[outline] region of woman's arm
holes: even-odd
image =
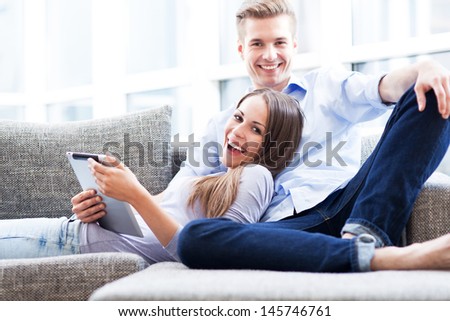
[[[436,62],[430,60],[419,62],[393,71],[389,73],[380,81],[379,88],[380,97],[385,102],[396,103],[404,93],[408,89],[414,84],[418,102],[419,110],[422,111],[425,109],[426,105],[425,93],[433,89],[437,98],[439,111],[443,118],[447,119],[450,115],[450,74],[448,70]]]
[[[157,199],[148,192],[140,183],[136,177],[129,168],[125,167],[123,163],[118,162],[109,155],[106,161],[116,166],[113,167],[105,166],[96,162],[92,159],[89,160],[89,166],[96,180],[100,192],[107,196],[123,201],[127,202],[136,209],[141,216],[163,246],[166,246],[171,240],[180,226],[171,216],[167,215],[159,205]]]
[[[149,193],[141,184],[140,187],[140,191],[138,191],[133,201],[129,202],[141,216],[146,223],[163,246],[166,247],[180,227],[180,224],[170,216],[165,213],[163,209],[159,205],[159,203],[156,198]]]

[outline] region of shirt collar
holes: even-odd
[[[300,90],[306,93],[308,89],[307,88],[306,84],[300,78],[293,74],[292,74],[289,81],[287,86],[283,89],[283,92],[288,93],[288,94],[294,91],[299,90]]]
[[[288,84],[282,91],[284,93],[290,94],[291,93],[298,90],[302,92],[303,92],[303,96],[305,95],[308,89],[307,88],[306,84],[300,78],[293,74],[291,74]],[[247,92],[250,92],[254,90],[254,86],[250,86],[247,90]]]
[[[303,81],[294,75],[291,75],[288,85],[284,88],[282,92],[294,97],[300,102],[302,102],[307,92],[307,88]]]

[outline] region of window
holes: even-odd
[[[176,67],[178,46],[177,37],[177,28],[183,21],[178,20],[176,16],[176,5],[183,5],[181,1],[171,0],[159,1],[161,0],[128,0],[128,34],[127,57],[127,72],[131,74],[136,73]]]
[[[240,96],[244,94],[251,84],[249,77],[242,77],[228,80],[224,80],[220,82],[221,100],[221,105],[222,109],[226,109],[236,104],[240,98]]]
[[[23,43],[23,36],[24,32],[23,27],[24,23],[23,10],[23,2],[19,0],[2,0],[0,3],[0,43],[2,44],[0,47],[0,92],[14,93],[23,91],[24,84],[23,69],[23,52],[24,48]]]
[[[16,120],[20,119],[24,119],[24,106],[0,106],[0,119]]]
[[[20,119],[24,119],[25,115],[24,99],[21,94],[24,90],[25,83],[23,66],[24,64],[24,26],[23,1],[19,0],[0,0],[0,42],[1,44],[0,49],[0,118],[13,120]]]
[[[47,67],[47,86],[48,90],[56,90],[78,86],[89,85],[92,83],[92,64],[91,9],[89,0],[67,0],[63,1],[55,0],[47,0],[46,31],[47,45],[46,49]]]
[[[383,0],[376,1],[366,0],[353,0],[353,32],[355,45],[378,42],[400,40],[410,37],[415,37],[446,32],[450,32],[450,7],[448,1],[444,0],[399,0],[395,1]]]
[[[192,131],[191,125],[192,121],[192,106],[187,102],[185,102],[183,98],[187,96],[185,91],[189,91],[189,87],[181,87],[177,88],[173,88],[150,91],[138,93],[128,94],[127,101],[128,111],[133,112],[145,109],[153,108],[165,105],[174,106],[178,107],[172,109],[172,136],[178,134],[182,137],[187,137]]]
[[[47,105],[47,121],[51,123],[55,123],[63,121],[70,121],[87,120],[93,118],[92,102],[89,98],[85,100],[81,100],[56,104],[51,104]]]
[[[185,136],[202,129],[211,116],[235,103],[250,85],[246,70],[237,52],[237,33],[235,23],[235,14],[242,0],[126,0],[91,1],[87,0],[0,0],[0,118],[48,122],[70,121],[111,116],[162,105],[171,105],[173,109],[173,132]],[[450,68],[450,7],[447,0],[339,0],[292,0],[298,19],[298,53],[293,61],[294,74],[300,76],[312,69],[325,65],[340,63],[356,70],[368,73],[387,71],[430,55]],[[385,119],[380,119],[378,123],[364,124],[365,130],[369,132],[382,126]]]

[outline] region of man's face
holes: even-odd
[[[280,91],[287,85],[291,74],[291,62],[296,51],[297,45],[292,32],[292,28],[291,19],[285,15],[262,19],[247,18],[243,23],[241,37],[238,42],[238,50],[245,63],[255,89],[269,87],[275,90]]]

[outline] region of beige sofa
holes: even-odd
[[[450,300],[450,272],[404,272],[336,273],[309,273],[264,271],[192,270],[179,263],[161,263],[149,266],[138,255],[119,253],[101,253],[51,258],[0,260],[0,300],[432,300]],[[102,152],[106,149],[119,155],[136,174],[142,183],[154,194],[162,191],[176,172],[183,156],[183,151],[169,148],[171,133],[170,119],[171,111],[169,107],[162,107],[119,117],[53,125],[5,121],[0,121],[0,146],[1,154],[0,173],[2,181],[0,188],[0,219],[31,217],[62,216],[70,215],[70,198],[81,189],[69,166],[65,155],[66,151]],[[436,172],[427,183],[414,207],[414,211],[406,232],[406,243],[423,241],[450,232],[450,177]],[[376,138],[370,137],[363,141],[364,159],[376,143]]]

